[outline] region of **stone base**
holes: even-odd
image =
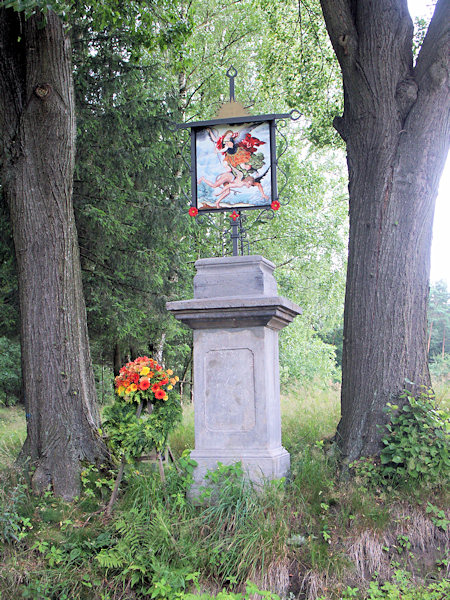
[[[194,299],[167,303],[167,309],[179,320],[194,330],[194,357],[195,449],[191,455],[198,465],[194,472],[194,482],[190,495],[192,499],[198,497],[207,472],[215,470],[218,462],[228,466],[240,461],[249,479],[257,484],[267,480],[280,479],[287,475],[290,465],[289,453],[282,447],[279,386],[278,332],[302,312],[299,307],[287,299],[277,295],[277,284],[272,272],[276,265],[259,256],[202,259],[196,262],[197,274],[194,279]]]
[[[250,452],[248,451],[236,451],[232,453],[214,451],[210,452],[206,451],[198,451],[194,450],[191,454],[191,458],[197,462],[197,466],[194,470],[194,480],[189,493],[189,498],[194,499],[200,495],[200,486],[208,486],[208,482],[205,478],[208,471],[214,471],[217,467],[219,462],[225,465],[231,465],[240,462],[249,479],[256,484],[261,484],[266,480],[279,479],[288,475],[290,467],[290,454],[282,447],[273,450],[257,451]]]

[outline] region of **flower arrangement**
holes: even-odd
[[[167,401],[169,397],[167,391],[172,390],[174,386],[179,380],[178,376],[173,377],[173,372],[170,368],[166,370],[153,359],[145,356],[138,358],[134,361],[128,363],[120,369],[119,375],[115,379],[116,393],[128,403],[146,401],[154,405],[155,401]]]
[[[164,470],[160,454],[167,448],[169,434],[181,419],[182,410],[178,395],[172,390],[179,379],[170,368],[166,370],[154,359],[143,356],[129,362],[121,368],[119,374],[115,379],[116,396],[113,404],[105,408],[103,426],[110,449],[120,465],[111,497],[104,514],[108,517],[116,500],[126,463],[133,463],[146,451],[156,450],[160,467],[161,481],[165,481]]]
[[[169,369],[165,369],[153,359],[143,356],[124,365],[115,379],[116,398],[113,404],[105,409],[103,426],[112,452],[118,457],[125,457],[128,462],[133,461],[145,451],[153,451],[162,452],[166,447],[169,434],[180,420],[182,412],[178,395],[173,388],[180,379]]]

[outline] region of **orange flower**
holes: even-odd
[[[160,390],[160,386],[159,383],[154,383],[151,389],[152,392],[155,393],[159,390]]]
[[[155,398],[158,399],[164,399],[166,395],[166,393],[161,389],[159,387],[157,391],[155,391]]]
[[[148,389],[150,386],[150,382],[148,378],[141,378],[139,386],[140,390],[144,391]]]

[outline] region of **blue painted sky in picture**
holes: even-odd
[[[248,208],[271,205],[271,175],[269,122],[228,125],[228,124],[206,128],[197,132],[196,138],[197,170],[197,206],[199,210]]]

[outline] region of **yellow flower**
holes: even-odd
[[[164,401],[167,401],[168,400],[168,396],[166,393],[165,396],[163,398]]]
[[[179,377],[177,376],[175,376],[175,380],[178,382],[179,381]]]
[[[145,376],[145,375],[149,374],[150,370],[149,367],[145,366],[141,369],[140,374],[141,376]]]
[[[130,394],[132,390],[131,391],[131,386],[130,386],[126,388],[125,391],[125,395],[129,395]]]
[[[135,392],[138,389],[136,383],[135,385],[134,383],[130,385],[130,390],[131,392]]]
[[[169,390],[173,389],[173,386],[172,385],[168,385],[167,388]]]
[[[119,386],[117,392],[119,396],[123,396],[125,392],[126,388],[123,386]]]

